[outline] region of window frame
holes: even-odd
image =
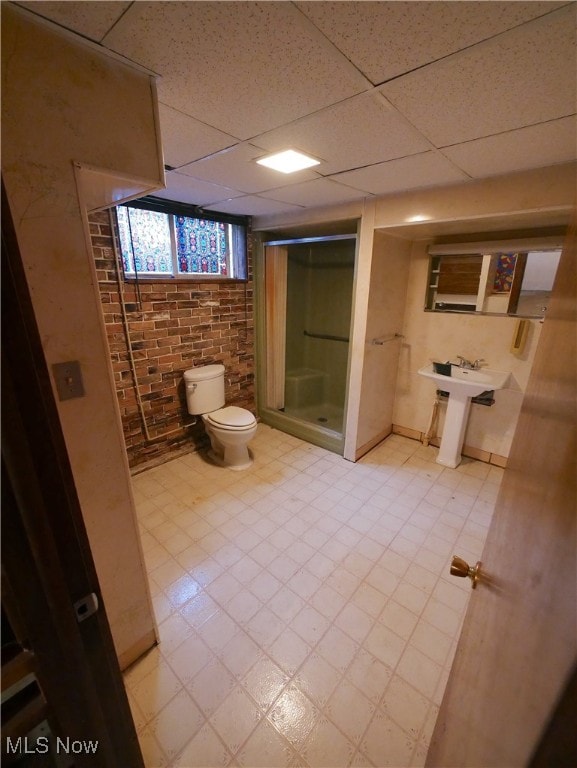
[[[118,218],[116,214],[116,208],[121,207],[142,209],[164,214],[173,218],[169,223],[171,245],[172,273],[149,272],[145,271],[126,272],[119,242],[119,253],[124,280],[128,283],[141,281],[166,283],[181,282],[228,282],[233,283],[248,282],[248,243],[249,217],[222,213],[214,211],[208,212],[194,205],[152,196],[148,196],[121,204],[114,209],[117,235],[118,237]],[[236,248],[227,258],[227,264],[233,276],[214,273],[184,273],[178,271],[178,256],[174,218],[181,216],[241,227],[240,237],[242,245],[242,254]],[[230,238],[232,241],[234,229],[230,231]]]

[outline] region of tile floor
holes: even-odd
[[[436,449],[396,435],[389,438],[356,464],[261,424],[252,445],[256,461],[248,471],[235,472],[211,466],[201,454],[186,455],[132,477],[161,643],[126,672],[125,680],[147,768],[244,767],[423,766],[470,592],[469,581],[448,576],[449,561],[455,552],[473,563],[480,556],[502,474],[501,469],[466,459],[456,471],[435,464]]]

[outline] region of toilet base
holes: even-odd
[[[214,463],[221,467],[233,470],[239,471],[247,469],[253,464],[253,459],[249,450],[245,447],[238,451],[233,449],[237,447],[231,447],[226,450],[224,456],[212,448],[209,449],[208,456]],[[231,457],[231,453],[236,454]]]

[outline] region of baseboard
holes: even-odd
[[[464,445],[462,451],[462,455],[486,463],[503,468],[507,467],[507,457],[468,445]],[[422,441],[424,434],[417,430],[394,424],[392,428],[393,433],[420,441]],[[435,447],[440,447],[440,437],[434,437],[428,443]]]
[[[371,450],[377,445],[385,439],[392,433],[392,429],[388,428],[380,433],[355,451],[355,462]]]
[[[123,671],[154,646],[157,644],[157,639],[155,631],[153,629],[128,649],[118,656],[118,660],[121,671]]]
[[[413,439],[421,441],[422,439],[423,433],[417,430],[409,428],[394,424],[392,428],[393,433],[396,434]]]

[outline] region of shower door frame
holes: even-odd
[[[270,363],[275,351],[273,341],[275,334],[271,336],[269,322],[275,311],[271,309],[270,297],[273,292],[278,306],[279,298],[282,304],[282,290],[279,294],[280,286],[267,278],[266,267],[266,247],[280,248],[291,245],[347,240],[355,240],[355,248],[349,329],[349,339],[352,339],[352,331],[354,296],[358,260],[359,236],[357,232],[346,234],[295,238],[271,239],[263,239],[255,243],[255,263],[254,267],[255,291],[256,369],[256,399],[258,416],[262,422],[272,427],[343,456],[345,441],[345,429],[348,404],[351,357],[351,341],[348,348],[345,395],[343,406],[343,425],[342,432],[338,433],[322,426],[296,418],[269,405],[272,392],[277,400],[279,396],[279,372],[271,369]],[[287,271],[285,262],[284,269],[281,265],[278,274],[284,282],[285,315],[283,320],[286,324],[286,289]],[[281,346],[283,356],[285,353],[284,340]],[[283,359],[280,368],[284,371],[285,362]],[[280,334],[277,329],[277,339]]]

